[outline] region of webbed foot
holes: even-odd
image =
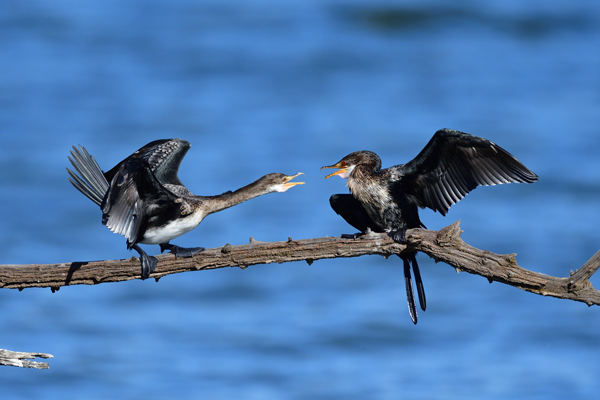
[[[144,280],[148,278],[149,278],[150,274],[154,271],[157,265],[158,261],[155,257],[146,255],[145,253],[140,256],[141,262],[141,269],[142,267],[141,275],[141,279]]]
[[[171,253],[177,257],[187,258],[192,257],[197,254],[205,250],[206,249],[202,247],[186,248],[182,247],[168,243],[160,244],[161,253],[165,251],[165,250],[169,250]]]
[[[396,242],[397,242],[401,244],[406,244],[406,228],[403,228],[398,230],[389,232],[388,235],[390,237]]]
[[[341,234],[341,236],[340,237],[344,239],[357,239],[363,235],[363,233],[359,232],[352,234]]]
[[[140,256],[141,266],[141,279],[143,280],[148,279],[150,275],[155,269],[157,265],[158,261],[155,257],[149,256],[136,244],[130,247],[138,252]]]

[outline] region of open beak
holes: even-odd
[[[286,176],[285,175],[283,184],[284,190],[287,190],[292,187],[296,185],[301,185],[306,183],[304,182],[289,182],[293,179],[304,173],[300,172],[298,174],[291,176]]]
[[[342,178],[346,177],[345,175],[348,171],[348,166],[344,165],[342,161],[330,166],[325,166],[320,169],[332,169],[336,168],[339,170],[328,175],[323,179],[325,179],[329,178],[335,175],[342,175]]]

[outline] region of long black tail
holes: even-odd
[[[369,228],[376,232],[381,232],[369,216],[367,212],[359,201],[350,194],[335,194],[330,197],[330,204],[334,211],[345,219],[351,225],[363,233]],[[406,292],[409,311],[413,323],[417,325],[417,313],[412,281],[411,271],[411,264],[414,274],[420,306],[424,312],[426,308],[426,301],[423,283],[421,277],[420,271],[416,259],[416,252],[401,253],[399,257],[403,260]],[[388,233],[396,242],[406,244],[405,233],[407,229],[404,228]],[[342,235],[342,237],[347,236],[357,236],[356,235]]]
[[[420,271],[416,259],[416,253],[404,253],[398,256],[403,260],[405,283],[409,311],[412,322],[416,325],[418,319],[416,305],[413,288],[411,272],[411,264],[414,273],[418,296],[420,305],[422,310],[426,311],[426,301],[423,283],[421,277]]]
[[[88,153],[84,147],[80,146],[78,150],[74,145],[71,154],[73,158],[69,157],[71,163],[80,176],[67,168],[67,171],[70,176],[69,180],[73,185],[77,189],[83,194],[99,206],[101,205],[103,199],[109,188],[109,184],[99,166],[93,157]]]

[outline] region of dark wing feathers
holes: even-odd
[[[123,235],[127,240],[128,248],[143,239],[138,235],[144,230],[142,224],[147,224],[149,219],[158,216],[166,220],[180,215],[180,206],[175,203],[177,196],[164,188],[147,166],[147,161],[139,158],[131,158],[120,164],[120,168],[114,175],[107,194],[101,206],[103,214],[103,223],[113,232]]]
[[[489,140],[461,132],[447,129],[442,129],[437,132],[417,157],[406,164],[389,168],[401,176],[401,190],[414,197],[421,208],[428,207],[445,215],[451,206],[455,204],[479,185],[493,185],[513,182],[522,183],[530,183],[538,180],[537,176],[509,153]]]
[[[364,234],[369,228],[373,231],[378,232],[384,231],[369,217],[367,212],[361,203],[351,194],[335,194],[330,197],[330,204],[333,210],[345,220],[349,224]]]
[[[104,175],[109,183],[120,169],[120,166],[131,159],[143,159],[161,184],[170,184],[183,186],[177,175],[182,160],[191,146],[187,141],[180,139],[165,139],[153,141],[144,146],[118,164]]]
[[[135,160],[126,160],[119,165],[119,170],[115,172],[113,178],[110,183],[110,187],[102,203],[101,207],[103,214],[102,221],[109,229],[115,233],[123,235],[127,240],[128,245],[138,242],[138,235],[140,231],[141,213],[142,213],[140,197],[133,175],[139,170],[139,160],[136,164]]]
[[[180,181],[177,175],[180,164],[190,147],[189,142],[179,139],[166,139],[154,141],[144,146],[118,164],[108,172],[103,173],[94,159],[83,147],[74,148],[69,159],[79,175],[67,168],[71,183],[81,192],[101,207],[103,214],[102,222],[112,231],[125,236],[129,248],[143,239],[140,235],[146,228],[148,224],[160,225],[181,216],[181,205],[174,201],[179,198],[171,190],[181,194],[190,193]]]
[[[152,171],[158,180],[163,184],[183,185],[179,179],[177,174],[181,163],[184,157],[191,146],[189,142],[179,139],[171,139],[157,144],[147,151],[144,157],[147,161]]]

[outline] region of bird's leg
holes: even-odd
[[[409,259],[405,256],[399,256],[402,258],[404,266],[404,271],[405,283],[409,313],[412,321],[416,326],[417,322],[417,313],[413,289],[412,280],[410,270],[410,266]]]
[[[374,233],[373,230],[372,231],[370,227],[367,227],[365,231],[352,234],[341,234],[341,236],[340,237],[344,239],[357,239],[363,236],[368,236]]]
[[[140,257],[141,265],[141,279],[144,280],[148,278],[150,274],[154,271],[157,265],[158,261],[155,257],[149,256],[136,244],[130,247],[135,250],[139,253]]]
[[[161,253],[166,250],[170,250],[171,254],[175,255],[177,257],[181,257],[185,258],[192,257],[197,254],[205,250],[206,249],[202,247],[186,248],[174,245],[168,243],[161,243],[160,245]]]
[[[395,231],[392,231],[388,232],[388,236],[392,238],[395,241],[401,244],[406,244],[406,228],[402,228]]]

